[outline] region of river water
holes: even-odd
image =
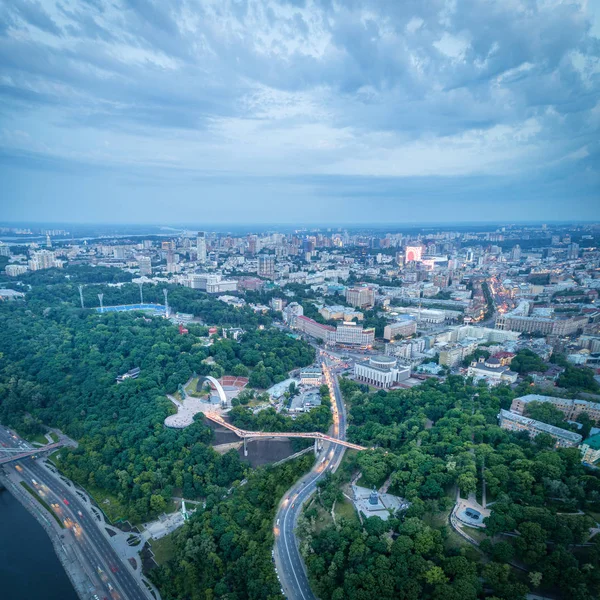
[[[28,511],[6,490],[0,488],[0,598],[8,600],[79,600],[64,570],[55,553],[54,548],[48,536],[42,527]]]

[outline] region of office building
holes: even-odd
[[[210,274],[204,273],[202,274],[193,274],[189,275],[186,284],[189,288],[202,290],[208,293],[221,293],[231,291],[237,291],[237,281],[233,280],[224,280],[220,274]]]
[[[548,434],[555,440],[555,447],[563,447],[565,448],[577,446],[582,442],[582,435],[563,429],[501,409],[499,416],[499,424],[501,428],[510,431],[518,432],[525,431],[533,438],[542,433]]]
[[[404,316],[404,318],[401,317],[396,321],[387,325],[384,329],[384,339],[390,341],[396,339],[397,336],[408,337],[415,334],[417,329],[417,322],[412,316]]]
[[[354,378],[358,381],[377,387],[384,388],[390,388],[395,384],[410,378],[410,367],[406,366],[399,366],[396,359],[390,356],[374,356],[365,361],[355,363],[354,372]]]
[[[369,348],[373,345],[375,334],[375,328],[366,328],[353,322],[344,322],[337,326],[333,335],[331,341],[337,345],[364,349]]]
[[[546,335],[563,336],[573,335],[583,328],[588,322],[587,316],[578,316],[563,318],[555,318],[539,316],[529,316],[518,314],[507,313],[496,317],[495,325],[497,329],[502,330],[516,331],[523,333],[538,333]]]
[[[360,308],[372,308],[375,304],[375,293],[374,289],[368,286],[362,286],[360,287],[347,288],[345,295],[346,301],[352,306]]]
[[[10,247],[4,243],[0,242],[0,256],[9,257],[11,256]]]

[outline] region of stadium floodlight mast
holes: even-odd
[[[81,307],[82,309],[84,308],[83,291],[84,286],[80,284],[78,287],[79,291]]]
[[[139,282],[138,284],[140,293],[140,304],[144,305],[143,304],[143,282]]]
[[[100,304],[100,310],[102,314],[103,312],[103,293],[99,293],[98,296]]]
[[[165,287],[165,289],[163,289],[163,292],[165,300],[165,314],[167,318],[169,317],[169,313],[168,296],[168,291]]]

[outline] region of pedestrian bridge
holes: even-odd
[[[21,449],[13,448],[0,448],[0,452],[9,453],[9,456],[0,456],[0,465],[19,460],[31,456],[56,449],[63,446],[64,442],[60,441],[58,442],[23,452]]]
[[[356,450],[367,450],[368,448],[355,444],[318,432],[265,432],[249,431],[238,428],[224,420],[220,415],[210,412],[205,412],[204,416],[214,422],[228,429],[233,432],[239,437],[245,440],[251,438],[272,438],[276,437],[293,438],[304,438],[321,440],[339,445]]]

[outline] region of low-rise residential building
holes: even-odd
[[[531,402],[550,403],[565,415],[565,420],[576,421],[578,416],[583,413],[587,414],[593,421],[600,421],[600,403],[591,402],[586,400],[561,398],[535,394],[530,394],[513,399],[510,410],[517,414],[523,415],[526,411],[527,404]]]
[[[397,360],[390,356],[374,356],[363,362],[356,362],[354,368],[354,376],[357,381],[363,382],[376,387],[389,388],[395,384],[410,378],[410,367],[406,366],[398,365]]]
[[[530,437],[534,437],[541,433],[546,433],[553,437],[555,441],[555,447],[574,447],[581,443],[583,437],[579,434],[563,429],[511,412],[501,409],[499,415],[499,424],[502,429],[518,432],[525,431],[529,433]]]

